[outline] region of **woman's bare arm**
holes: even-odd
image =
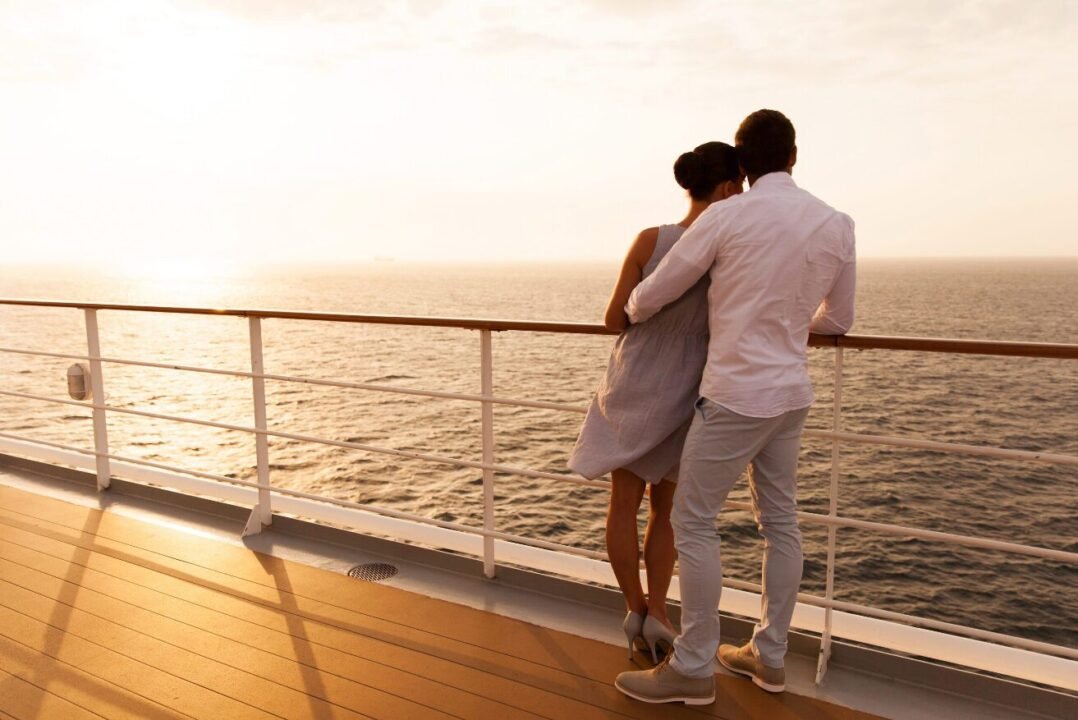
[[[633,290],[641,281],[644,267],[654,252],[658,236],[658,228],[650,228],[641,232],[630,247],[622,266],[618,280],[609,299],[604,318],[604,324],[607,329],[620,332],[626,328],[629,323],[624,308]]]

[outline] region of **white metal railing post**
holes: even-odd
[[[84,309],[91,380],[91,388],[93,407],[92,414],[98,491],[102,491],[110,486],[111,476],[107,422],[99,334],[96,309]]]
[[[493,531],[495,527],[494,496],[494,471],[489,467],[494,461],[493,404],[491,400],[493,393],[492,346],[492,331],[483,328],[480,332],[481,366],[481,394],[484,398],[481,402],[482,445],[483,481],[483,526],[486,531]],[[483,557],[484,575],[488,578],[495,578],[496,571],[494,547],[494,538],[487,534],[483,540]]]
[[[244,536],[259,533],[272,522],[272,514],[268,449],[267,422],[261,320],[258,316],[251,316],[249,320],[249,330],[255,424],[255,428],[258,432],[255,436],[258,491],[258,501],[249,518],[243,532]]]
[[[840,431],[842,423],[843,347],[836,346],[834,358],[833,396],[832,431],[836,433]],[[840,440],[834,437],[831,444],[831,461],[828,516],[832,519],[837,518],[838,508],[838,492],[840,469]],[[824,629],[821,640],[816,676],[816,683],[821,683],[826,672],[831,652],[833,607],[829,603],[825,611]],[[836,524],[829,524],[827,534],[827,556],[825,597],[828,603],[833,600],[834,587],[837,528]]]

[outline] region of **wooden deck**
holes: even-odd
[[[718,675],[718,702],[705,708],[644,705],[621,696],[611,685],[616,673],[632,667],[622,649],[477,610],[255,553],[226,543],[0,486],[0,720],[87,718],[318,718],[373,718],[393,720],[417,718],[688,718],[851,719],[871,716],[793,694],[767,695],[745,680]]]

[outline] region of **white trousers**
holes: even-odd
[[[754,513],[764,544],[761,620],[755,627],[752,642],[758,658],[766,666],[783,667],[787,636],[802,576],[803,562],[801,536],[796,515],[797,465],[802,431],[809,408],[791,411],[773,418],[753,418],[740,415],[701,397],[683,451],[672,516],[678,558],[683,630],[675,642],[671,665],[682,675],[705,678],[714,672],[713,661],[720,639],[719,603],[722,586],[720,538],[715,521],[732,487],[748,465]]]

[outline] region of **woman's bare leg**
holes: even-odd
[[[612,481],[611,494],[606,526],[606,542],[609,559],[620,588],[625,598],[627,609],[643,615],[647,608],[647,601],[640,581],[639,566],[639,545],[637,523],[637,515],[646,485],[645,481],[626,469],[617,469],[611,472]]]
[[[665,480],[649,486],[650,506],[644,544],[644,558],[648,587],[647,607],[649,616],[653,617],[672,629],[673,627],[667,616],[666,601],[676,555],[671,519],[671,512],[676,484]]]

